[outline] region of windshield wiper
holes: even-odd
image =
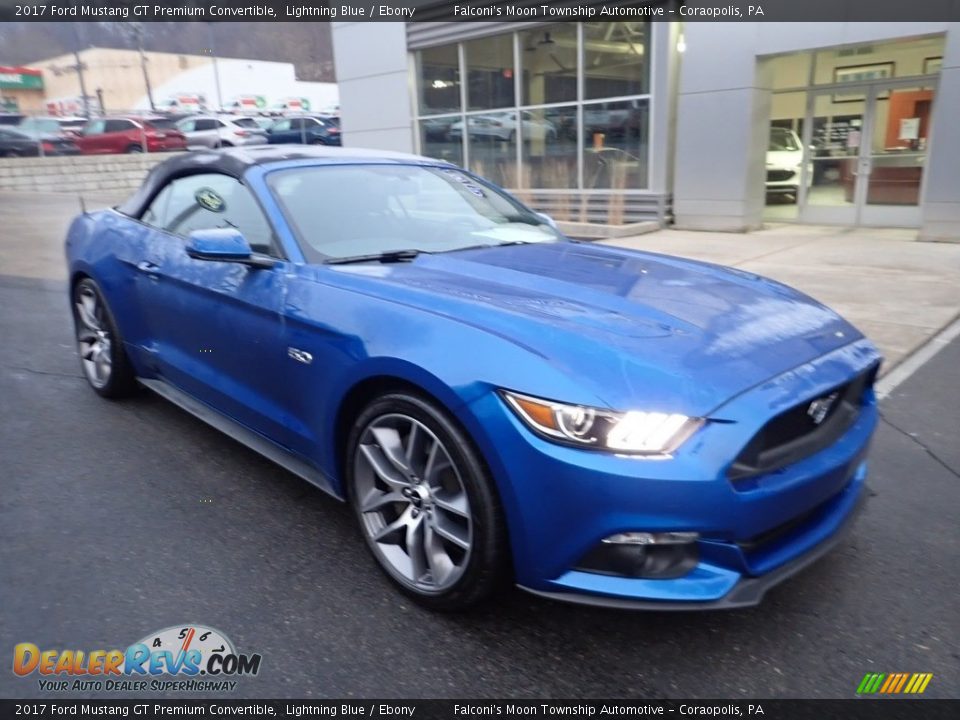
[[[414,249],[407,249],[386,252],[326,259],[323,264],[335,265],[333,264],[346,264],[366,262],[371,262],[392,263],[403,262],[415,259],[418,255],[425,251]]]
[[[496,247],[500,247],[517,245],[534,244],[529,241],[503,241],[505,242],[491,243],[484,243],[450,249],[442,252],[457,252],[466,250],[485,249]]]

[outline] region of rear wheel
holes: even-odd
[[[346,469],[349,496],[367,545],[386,575],[405,593],[424,605],[437,610],[460,610],[482,601],[494,591],[507,571],[507,537],[498,498],[491,478],[468,438],[440,407],[430,401],[408,393],[393,393],[372,402],[357,418],[349,439]]]
[[[135,375],[123,348],[123,343],[112,315],[97,284],[91,278],[85,278],[76,284],[73,294],[73,313],[78,350],[84,375],[95,392],[106,398],[118,398],[128,396],[136,390]]]
[[[143,151],[142,146],[134,144],[127,148],[127,154],[133,154],[142,153]]]

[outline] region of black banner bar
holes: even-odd
[[[632,0],[601,2],[594,0],[515,0],[509,3],[490,0],[360,0],[154,0],[0,0],[0,21],[67,22],[134,21],[138,22],[323,21],[391,22],[398,21],[506,21],[553,22],[603,20],[792,22],[802,21],[960,22],[960,0],[923,0],[917,3],[898,0],[689,0]]]
[[[488,718],[507,720],[511,718],[621,720],[636,718],[716,719],[721,718],[762,718],[766,720],[944,720],[956,718],[960,712],[960,700],[862,699],[845,700],[756,700],[742,701],[714,700],[560,700],[305,700],[192,700],[76,700],[64,699],[0,700],[0,717],[73,718],[132,717],[152,718],[173,717],[322,718],[364,720],[480,720]]]

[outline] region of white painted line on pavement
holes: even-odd
[[[895,390],[900,384],[906,380],[937,354],[941,350],[960,335],[960,318],[958,318],[928,341],[885,375],[877,382],[875,389],[878,400],[883,400]]]

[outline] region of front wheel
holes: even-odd
[[[104,397],[117,398],[128,396],[136,390],[136,382],[134,372],[124,351],[123,344],[114,319],[97,284],[91,278],[85,278],[76,284],[73,294],[73,313],[78,350],[84,375],[95,392]]]
[[[132,145],[127,148],[127,154],[139,154],[143,152],[142,146],[138,145]]]
[[[346,468],[349,497],[367,545],[386,575],[405,593],[421,604],[436,610],[460,610],[482,601],[496,589],[507,570],[507,540],[501,508],[492,480],[469,439],[439,406],[430,401],[408,393],[394,393],[373,401],[358,417],[349,438]]]

